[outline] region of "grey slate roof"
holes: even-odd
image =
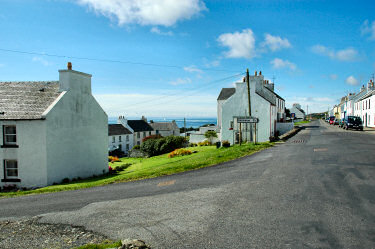
[[[132,134],[128,129],[121,124],[109,124],[108,127],[108,134],[109,136],[118,135],[123,135]]]
[[[217,99],[218,100],[225,100],[232,96],[235,92],[235,88],[222,88],[222,89]]]
[[[0,82],[0,120],[27,120],[42,119],[42,114],[53,102],[61,93],[59,91],[59,81],[50,81],[48,82]]]
[[[135,131],[133,132],[149,131],[153,131],[153,129],[146,121],[142,120],[128,120],[128,125]]]
[[[149,124],[154,130],[165,131],[170,131],[174,130],[179,129],[179,128],[175,122],[150,122]]]

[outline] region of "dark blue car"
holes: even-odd
[[[343,119],[342,127],[347,130],[350,129],[363,130],[363,126],[362,121],[360,117],[352,116],[348,116]]]

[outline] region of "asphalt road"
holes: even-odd
[[[87,229],[102,233],[114,239],[125,238],[138,238],[144,240],[155,248],[375,248],[375,132],[346,131],[326,124],[320,120],[310,124],[302,131],[285,143],[244,158],[216,166],[171,176],[82,190],[0,200],[0,218],[42,215],[41,222],[69,224],[83,226]]]

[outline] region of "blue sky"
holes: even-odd
[[[304,108],[309,104],[309,112],[325,111],[347,93],[358,92],[361,85],[367,82],[375,71],[375,19],[373,15],[374,3],[370,1],[296,1],[251,0],[247,1],[200,0],[0,0],[0,81],[58,80],[58,69],[66,68],[66,62],[71,61],[75,70],[92,74],[93,93],[110,117],[121,115],[134,117],[144,115],[151,117],[216,117],[216,99],[222,87],[231,87],[249,67],[251,73],[260,69],[268,80],[275,78],[276,91],[285,98],[287,107],[298,101]],[[53,57],[46,54],[64,56],[68,57]],[[19,51],[28,53],[9,52],[5,50]]]

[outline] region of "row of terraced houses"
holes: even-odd
[[[373,80],[369,80],[366,86],[363,84],[358,93],[351,93],[341,98],[340,103],[336,104],[333,108],[329,110],[329,116],[335,116],[336,119],[342,119],[348,116],[356,116],[361,118],[364,126],[369,127],[375,127],[375,89]]]

